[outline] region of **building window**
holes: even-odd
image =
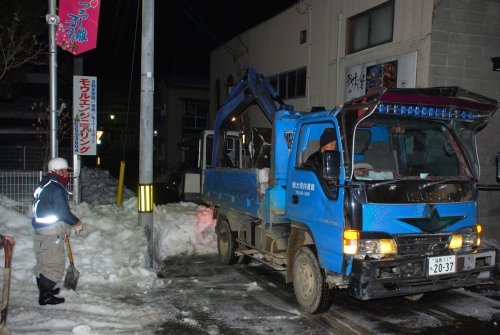
[[[305,67],[272,76],[269,79],[271,84],[277,91],[279,95],[282,99],[286,99],[304,97],[306,92],[306,82],[307,78],[306,73],[306,68]]]
[[[302,30],[301,32],[300,30],[300,36],[299,38],[300,44],[303,44],[307,42],[307,32],[306,30]]]
[[[297,78],[296,83],[295,91],[296,95],[296,97],[304,97],[306,94],[306,82],[307,78],[306,73],[306,68],[301,68],[296,71]]]
[[[348,32],[347,54],[353,53],[382,44],[391,42],[393,38],[394,6],[394,0],[390,0],[378,6],[355,16],[349,18],[347,22]]]
[[[287,98],[287,73],[284,74],[278,76],[278,86],[277,88],[279,96],[285,99]]]
[[[201,130],[207,129],[208,124],[209,106],[208,101],[204,100],[184,100],[183,129],[184,133],[195,133]]]

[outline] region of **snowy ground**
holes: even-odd
[[[209,273],[200,273],[187,279],[177,280],[175,276],[182,275],[182,264],[170,264],[170,270],[164,278],[158,278],[157,269],[149,268],[148,245],[143,228],[138,225],[137,200],[131,192],[126,192],[123,206],[115,206],[116,183],[106,171],[84,169],[82,175],[83,203],[74,208],[75,214],[81,218],[85,225],[82,235],[72,238],[76,268],[81,272],[76,292],[62,289],[61,294],[67,301],[63,304],[52,306],[38,306],[38,292],[32,270],[34,261],[30,215],[21,214],[12,209],[17,206],[7,199],[0,199],[0,234],[15,236],[16,242],[13,254],[11,286],[7,325],[13,334],[165,334],[164,330],[174,324],[184,324],[192,330],[185,334],[238,334],[295,333],[320,334],[309,329],[308,319],[299,311],[269,295],[263,295],[260,286],[250,280],[241,290],[241,276],[237,273],[223,274],[220,268],[210,264],[202,268]],[[216,241],[211,213],[207,208],[189,202],[155,206],[153,234],[153,252],[156,259],[183,260],[187,256],[202,257],[200,262],[215,259]],[[226,330],[204,314],[210,312],[234,327]],[[256,306],[244,306],[256,312],[242,316],[243,299],[256,302]],[[245,325],[243,318],[252,317],[255,328],[235,330]],[[499,248],[498,241],[485,241]],[[225,301],[229,305],[221,307],[217,302]],[[213,277],[214,282],[207,283],[207,277]],[[3,265],[0,269],[0,278],[3,278]],[[488,310],[487,316],[494,313]]]
[[[64,304],[53,306],[39,306],[37,289],[32,269],[35,264],[32,239],[33,230],[30,223],[30,216],[21,214],[11,209],[16,205],[3,198],[0,205],[0,234],[14,236],[16,241],[13,253],[9,308],[7,325],[13,334],[145,334],[145,329],[174,318],[178,311],[164,303],[139,305],[127,303],[127,297],[137,297],[146,296],[153,291],[168,288],[168,283],[157,277],[155,270],[149,268],[148,245],[143,228],[138,225],[137,200],[130,191],[126,192],[124,204],[118,208],[114,203],[116,184],[106,171],[84,170],[82,174],[82,203],[72,210],[84,223],[84,230],[80,236],[71,238],[76,267],[80,274],[76,291],[61,290],[61,295],[67,300]],[[181,203],[155,207],[154,218],[155,255],[164,259],[173,255],[214,254],[216,250],[213,222],[209,212],[205,207],[189,203]],[[3,265],[0,272],[3,284]]]

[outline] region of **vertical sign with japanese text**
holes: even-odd
[[[89,76],[73,76],[73,151],[74,155],[96,155],[96,146],[97,138],[96,134],[97,128],[97,78]]]

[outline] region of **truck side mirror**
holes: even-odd
[[[340,152],[335,150],[336,151],[324,151],[322,155],[323,169],[323,178],[330,180],[338,180],[340,172]]]
[[[496,157],[497,173],[497,181],[499,181],[500,183],[500,153],[497,153]]]

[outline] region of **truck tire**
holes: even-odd
[[[328,310],[332,302],[332,292],[325,280],[325,276],[323,271],[320,267],[316,256],[311,248],[304,245],[295,255],[293,266],[293,285],[296,298],[300,305],[306,312],[311,314],[320,313]]]
[[[221,219],[217,225],[217,246],[218,250],[219,258],[222,263],[226,265],[230,265],[235,264],[237,260],[237,256],[235,255],[236,243],[235,239],[228,222],[226,219]]]

